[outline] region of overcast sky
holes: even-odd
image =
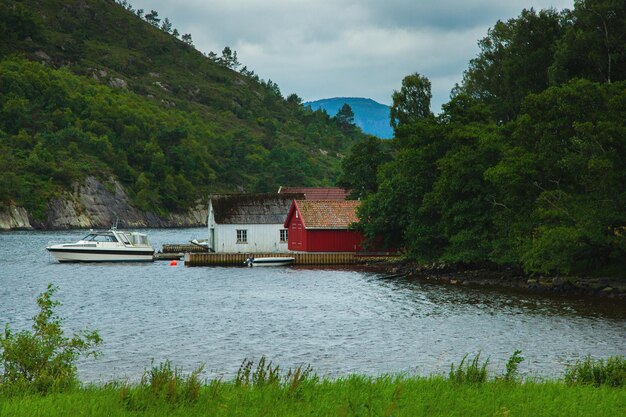
[[[225,45],[237,51],[239,61],[264,79],[270,79],[278,84],[284,96],[295,92],[306,101],[334,97],[366,97],[390,105],[392,91],[399,89],[404,76],[417,72],[431,79],[433,93],[432,110],[438,113],[442,103],[448,102],[450,90],[462,80],[462,74],[478,51],[477,43],[497,21],[517,17],[524,8],[544,9],[552,7],[558,10],[574,7],[572,0],[293,0],[129,0],[135,9],[156,10],[161,19],[168,17],[180,33],[191,33],[195,47],[200,51],[221,53]]]

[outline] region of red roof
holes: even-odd
[[[306,229],[347,229],[351,224],[359,221],[356,211],[361,201],[349,200],[294,200],[295,209],[300,213],[303,224]],[[289,215],[286,220],[289,221]]]
[[[305,200],[345,200],[350,192],[346,190],[338,187],[280,187],[278,191],[279,194],[288,193],[301,193],[305,195]]]

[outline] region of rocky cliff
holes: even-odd
[[[24,208],[13,206],[6,206],[0,205],[0,230],[23,229],[32,229],[32,226],[30,225],[28,213]]]
[[[191,227],[206,225],[207,211],[206,205],[200,205],[196,208],[185,213],[174,213],[164,218],[152,213],[143,212],[132,205],[128,196],[120,183],[113,179],[104,182],[94,177],[87,177],[83,183],[74,185],[74,190],[52,199],[48,203],[46,218],[42,220],[33,218],[24,208],[12,206],[0,206],[0,230],[25,229],[58,229],[81,228],[100,228],[111,227],[118,219],[118,226],[127,228],[150,227]]]

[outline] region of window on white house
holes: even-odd
[[[236,243],[247,243],[247,230],[245,229],[237,229],[236,232],[236,239],[237,237]]]
[[[284,243],[288,241],[288,229],[281,229],[280,232],[280,242]]]

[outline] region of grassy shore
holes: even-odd
[[[61,321],[53,309],[61,303],[52,298],[56,288],[49,284],[48,289],[36,299],[41,311],[34,318],[33,332],[25,331],[13,332],[8,324],[0,338],[0,417],[131,416],[424,416],[485,416],[502,417],[525,416],[533,417],[622,416],[626,410],[626,358],[622,356],[596,359],[589,356],[566,369],[563,380],[545,381],[524,380],[517,370],[524,359],[520,350],[514,351],[500,374],[488,375],[489,359],[481,359],[480,352],[471,358],[468,354],[457,364],[451,364],[449,376],[382,376],[375,378],[358,375],[335,379],[318,378],[309,366],[284,371],[264,357],[255,362],[245,359],[235,377],[229,381],[201,379],[203,366],[186,375],[168,361],[151,367],[136,384],[118,383],[84,386],[79,383],[75,361],[81,354],[98,355],[95,349],[101,341],[98,333],[84,331],[69,338],[64,336]]]
[[[369,378],[358,375],[334,380],[307,379],[295,389],[291,385],[277,384],[244,386],[234,382],[203,384],[193,398],[172,400],[166,396],[154,396],[142,386],[88,387],[57,394],[0,397],[0,416],[8,416],[278,416],[516,416],[568,416],[622,416],[626,408],[626,389],[585,385],[572,386],[562,382],[510,382],[494,381],[478,384],[458,384],[441,377],[389,377]]]

